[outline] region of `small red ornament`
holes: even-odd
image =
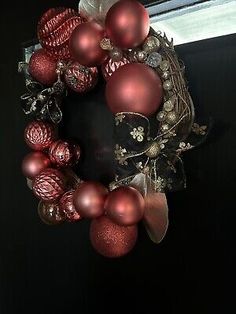
[[[47,122],[39,121],[33,121],[28,124],[28,125],[25,130],[24,135],[25,141],[29,147],[35,150],[43,150],[48,148],[56,138],[56,132],[55,127],[51,124]]]
[[[64,176],[60,171],[56,169],[48,168],[40,173],[38,176],[36,176],[33,182],[33,191],[36,196],[42,200],[48,202],[56,202],[65,191],[66,189],[66,180]]]
[[[93,181],[90,182],[84,182],[79,185],[74,194],[73,200],[74,202],[75,207],[77,211],[82,217],[89,218],[96,218],[104,214],[104,205],[105,199],[108,193],[108,190],[101,184],[97,182],[91,182]]]
[[[133,225],[139,222],[143,218],[145,202],[140,192],[131,187],[125,186],[124,187],[120,187],[110,192],[107,198],[104,206],[108,216],[113,221],[118,224],[124,226]]]
[[[108,36],[117,47],[123,48],[132,48],[137,46],[141,44],[147,36],[149,32],[149,15],[147,11],[142,4],[137,1],[133,0],[122,0],[119,1],[111,7],[107,14],[105,22],[106,28],[106,32]]]
[[[62,60],[71,58],[69,50],[69,40],[71,35],[73,31],[83,20],[76,11],[70,8],[61,8],[53,8],[44,13],[38,24],[38,37],[41,44],[44,49],[49,53],[57,60]]]
[[[63,167],[67,166],[71,166],[78,162],[79,156],[79,150],[80,152],[78,145],[75,144],[70,142],[61,140],[57,140],[56,142],[53,142],[49,148],[49,155],[51,162],[59,166]]]
[[[28,70],[30,75],[40,83],[44,85],[50,86],[51,85],[56,82],[57,78],[56,67],[57,69],[57,63],[44,49],[40,49],[36,51],[35,51],[31,57],[30,60]]]
[[[130,62],[127,58],[123,57],[122,58],[120,61],[114,61],[112,58],[108,59],[102,64],[101,68],[103,76],[106,81],[111,77],[113,73],[119,69],[121,67],[126,64],[130,63]]]
[[[71,191],[67,191],[61,198],[59,202],[59,204],[60,212],[63,213],[68,221],[72,221],[70,222],[76,221],[81,219],[81,217],[77,212],[73,203],[73,198],[74,190],[69,190]]]
[[[82,65],[77,62],[72,62],[67,68],[65,74],[65,79],[66,83],[70,88],[76,92],[81,93],[82,93],[86,92],[90,90],[96,85],[98,77],[98,71],[96,67],[89,68]]]
[[[30,152],[32,153],[27,154],[23,160],[22,165],[22,171],[25,176],[30,179],[32,179],[36,176],[43,170],[49,167],[51,163],[50,160],[47,155],[41,152]]]
[[[106,51],[101,48],[100,45],[101,40],[105,37],[104,28],[103,30],[102,26],[94,22],[87,22],[77,26],[73,32],[70,39],[70,51],[73,58],[81,64],[85,66],[92,67],[97,66],[103,63],[106,59],[107,55]]]
[[[61,223],[65,221],[65,215],[62,214],[59,209],[59,205],[56,203],[45,203],[41,201],[40,200],[38,207],[38,214],[40,218],[45,224],[52,225],[56,225]]]
[[[162,97],[162,85],[161,81],[159,77],[155,71],[148,66],[144,64],[138,63],[131,63],[123,66],[118,69],[111,77],[108,82],[106,86],[106,97],[107,103],[111,111],[115,114],[119,112],[134,112],[142,114],[145,116],[149,116],[157,111],[161,103]]]
[[[95,250],[103,256],[112,258],[119,257],[125,255],[132,250],[135,245],[137,238],[138,231],[137,230],[137,225],[128,226],[128,227],[118,225],[113,222],[106,216],[101,217],[93,220],[90,227],[90,239],[93,246]]]

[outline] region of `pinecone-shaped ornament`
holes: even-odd
[[[73,198],[74,190],[69,190],[62,196],[59,202],[60,213],[61,211],[62,215],[65,215],[66,219],[71,222],[80,220],[81,218],[81,217],[77,212],[73,203]]]

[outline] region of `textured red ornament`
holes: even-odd
[[[101,40],[105,37],[104,29],[98,24],[94,22],[87,22],[77,26],[73,32],[70,39],[70,49],[72,57],[81,64],[85,66],[92,67],[102,64],[105,60],[107,56],[106,51],[101,48],[100,45]]]
[[[157,111],[161,103],[163,90],[161,81],[158,75],[148,66],[144,64],[138,63],[131,63],[123,66],[118,69],[111,77],[108,81],[106,87],[106,97],[107,103],[111,111],[115,114],[119,112],[134,112],[142,114],[145,116],[149,116]]]
[[[55,127],[51,124],[47,122],[39,121],[32,121],[34,122],[30,122],[26,128],[24,133],[24,137],[26,142],[29,147],[35,150],[43,150],[49,147],[56,138],[56,132]]]
[[[77,62],[72,62],[67,68],[65,74],[65,79],[66,83],[70,88],[76,92],[81,93],[82,93],[86,92],[90,90],[96,85],[98,77],[98,71],[96,67],[89,68],[82,65]]]
[[[75,10],[68,8],[51,8],[43,15],[38,24],[38,37],[41,44],[43,48],[47,50],[56,60],[62,60],[71,58],[69,50],[69,40],[71,35],[73,31],[78,25],[84,21]]]
[[[79,156],[79,150],[80,152],[78,145],[77,145],[73,143],[61,140],[57,140],[57,141],[52,143],[49,149],[49,155],[51,162],[59,166],[71,166],[78,162]]]
[[[33,191],[35,195],[39,198],[44,201],[50,202],[54,202],[58,200],[61,195],[65,192],[66,188],[66,180],[64,176],[60,171],[56,169],[48,168],[40,173],[39,175],[35,177],[33,184]]]
[[[108,59],[102,64],[101,68],[103,76],[106,81],[112,76],[112,74],[122,66],[131,62],[127,59],[128,58],[122,57],[123,58],[119,61],[114,61],[112,58]]]
[[[93,181],[90,182],[84,182],[79,185],[74,194],[73,200],[74,202],[75,207],[77,211],[82,217],[89,218],[96,218],[104,214],[104,204],[108,191],[103,185],[97,182],[91,182]]]
[[[38,207],[38,214],[40,218],[45,224],[52,225],[56,225],[61,223],[64,222],[65,218],[65,215],[62,214],[59,209],[59,205],[56,203],[45,203],[41,201],[40,200]]]
[[[122,256],[126,254],[132,250],[136,242],[137,238],[137,225],[128,226],[128,227],[118,225],[113,222],[106,216],[101,217],[93,220],[91,224],[90,231],[90,239],[93,246],[95,250],[103,256],[113,258]]]
[[[149,33],[149,15],[147,11],[142,4],[137,1],[133,0],[123,0],[119,1],[111,7],[107,14],[105,22],[106,28],[106,32],[108,36],[117,47],[124,48],[132,48],[137,46],[141,44]]]
[[[33,54],[30,59],[28,70],[31,76],[35,79],[41,84],[49,86],[56,82],[57,78],[56,70],[57,66],[57,62],[43,49],[40,49],[33,53]]]
[[[63,215],[65,215],[66,219],[72,222],[75,221],[80,220],[81,218],[81,217],[77,212],[73,203],[73,198],[74,190],[69,190],[71,191],[67,191],[61,198],[59,202],[59,208]]]
[[[120,187],[116,189],[109,193],[104,206],[110,219],[116,223],[124,226],[133,225],[139,222],[143,217],[144,213],[145,203],[143,198],[140,192],[131,187],[125,186],[124,187]]]
[[[49,157],[45,154],[41,152],[32,152],[25,156],[24,160],[23,158],[22,167],[22,171],[23,173],[27,178],[32,179],[36,176],[43,170],[49,167],[51,163]]]

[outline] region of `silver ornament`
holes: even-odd
[[[108,50],[108,51],[113,49],[113,47],[109,38],[103,38],[100,43],[100,47],[104,50]]]
[[[116,47],[114,47],[110,52],[109,54],[112,59],[114,62],[118,62],[122,59],[123,55],[122,50]]]
[[[168,79],[170,76],[170,72],[168,71],[164,71],[161,76],[164,80]]]
[[[174,125],[177,121],[177,115],[174,111],[170,111],[167,115],[166,118],[166,122],[170,124],[170,125]]]
[[[163,109],[168,112],[172,111],[174,107],[174,103],[172,99],[170,99],[166,101],[163,106]]]
[[[163,121],[165,120],[167,113],[164,111],[160,111],[159,113],[158,111],[157,117],[156,117],[158,121],[162,122]]]
[[[150,66],[151,67],[155,68],[159,66],[162,60],[162,56],[158,53],[156,52],[152,52],[147,58],[146,64]]]
[[[170,80],[166,80],[163,84],[163,89],[168,91],[172,89],[173,85],[171,81]]]
[[[148,37],[144,42],[143,45],[143,50],[147,52],[148,53],[155,52],[153,51],[158,51],[160,48],[160,43],[159,39],[153,36]]]
[[[165,123],[161,125],[161,130],[162,132],[166,132],[170,129],[170,125],[166,123]]]
[[[160,68],[163,72],[168,70],[170,66],[170,64],[168,60],[163,60],[160,64]]]

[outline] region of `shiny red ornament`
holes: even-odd
[[[133,0],[122,0],[119,1],[111,7],[107,14],[105,22],[105,27],[107,35],[117,47],[124,49],[127,48],[132,48],[137,46],[141,44],[147,36],[149,32],[150,25],[149,24],[149,15],[147,11],[142,4],[137,1]]]
[[[25,176],[30,179],[32,179],[36,176],[43,170],[49,167],[51,163],[49,157],[45,154],[41,152],[31,152],[25,156],[22,162],[22,171]]]
[[[125,255],[131,251],[135,245],[137,238],[138,232],[137,225],[128,226],[128,227],[118,225],[113,222],[106,216],[101,217],[93,220],[90,227],[90,238],[92,245],[97,252],[106,257],[114,258],[119,257]]]
[[[101,40],[105,37],[104,28],[103,30],[102,26],[94,22],[87,22],[77,26],[73,32],[70,39],[70,51],[73,58],[81,64],[85,66],[92,67],[98,66],[104,62],[107,56],[106,51],[101,48],[100,45]]]
[[[49,86],[53,85],[53,83],[55,83],[57,79],[57,72],[56,74],[57,62],[43,49],[39,49],[33,53],[30,59],[29,64],[28,70],[30,75],[41,84]]]
[[[134,112],[142,114],[145,116],[149,116],[157,111],[161,103],[163,93],[161,80],[155,71],[148,66],[144,64],[138,63],[131,63],[123,66],[118,69],[111,77],[108,82],[106,86],[106,97],[107,103],[111,111],[115,114],[119,112]]]
[[[124,186],[125,187],[120,187],[116,189],[109,193],[105,203],[105,209],[109,218],[116,223],[124,226],[133,225],[139,222],[143,218],[144,212],[145,203],[143,198],[140,192],[132,187]]]
[[[61,223],[65,221],[65,215],[59,211],[59,205],[56,203],[45,203],[41,201],[40,200],[38,207],[38,214],[40,218],[45,224],[50,225],[56,225]]]
[[[77,62],[72,62],[67,68],[65,72],[65,80],[68,87],[69,87],[76,92],[81,93],[87,92],[93,88],[96,84],[98,79],[98,71],[96,67],[89,68],[82,65]]]
[[[36,196],[40,199],[46,202],[53,202],[57,201],[60,197],[65,192],[66,188],[66,180],[64,176],[60,171],[56,169],[48,168],[40,173],[38,176],[36,176],[33,182],[33,191]]]
[[[84,182],[79,185],[74,194],[73,200],[75,207],[77,211],[82,217],[89,218],[96,218],[104,214],[104,204],[108,191],[103,185],[97,182],[93,182],[91,181],[89,182]]]
[[[130,63],[130,62],[127,58],[123,57],[122,58],[120,61],[115,61],[111,58],[107,59],[102,65],[101,68],[103,76],[106,81],[112,76],[115,71],[116,71],[121,67],[126,64]]]
[[[65,219],[71,222],[81,220],[81,217],[76,210],[74,205],[73,202],[73,198],[74,190],[70,190],[63,194],[63,195],[60,200],[59,203],[60,212],[67,218]]]
[[[61,8],[51,8],[43,15],[38,24],[38,37],[39,41],[44,49],[57,60],[71,59],[69,48],[69,40],[72,33],[75,28],[84,21],[79,15],[76,11],[70,8]]]
[[[54,125],[51,124],[47,122],[39,121],[33,121],[29,123],[25,129],[24,134],[24,139],[28,146],[34,150],[38,150],[40,151],[48,148],[56,138],[56,131]]]
[[[79,146],[71,142],[60,140],[56,140],[58,141],[53,142],[49,148],[49,156],[52,163],[55,164],[60,167],[71,166],[77,163],[79,159],[80,153],[79,154],[80,151]]]

